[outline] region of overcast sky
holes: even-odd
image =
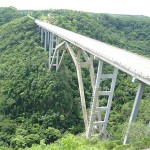
[[[51,9],[49,8],[56,9],[68,9],[84,11],[93,12],[105,13],[118,14],[122,14],[141,15],[150,16],[150,0],[0,0],[0,7],[13,6],[17,8],[18,9],[37,9],[35,10],[42,9]]]

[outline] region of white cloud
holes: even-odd
[[[49,8],[56,9],[69,9],[87,11],[92,12],[109,13],[118,14],[122,14],[145,15],[150,16],[149,5],[149,0],[0,0],[0,7],[5,6],[13,6],[19,9],[51,9]]]

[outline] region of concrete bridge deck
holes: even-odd
[[[48,23],[42,22],[38,20],[35,20],[36,24],[37,24],[48,31],[53,32],[53,33],[75,45],[101,59],[105,61],[119,69],[129,74],[139,80],[149,85],[150,85],[150,59],[146,58],[128,51],[105,43],[103,42],[98,41],[88,37],[75,33],[65,29],[60,28],[56,26],[52,25]]]

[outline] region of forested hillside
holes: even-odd
[[[121,139],[123,136],[124,123],[128,121],[137,88],[136,84],[131,83],[131,77],[120,71],[115,92],[108,129],[109,137],[104,143],[101,139],[101,137],[87,140],[85,140],[81,134],[77,137],[72,135],[64,134],[65,132],[69,132],[73,134],[84,133],[84,127],[81,110],[77,79],[74,65],[69,54],[67,54],[59,72],[49,72],[48,67],[48,53],[45,52],[40,42],[40,35],[37,27],[33,21],[27,17],[25,17],[28,13],[34,17],[49,21],[51,23],[62,27],[117,46],[150,57],[150,20],[148,17],[140,16],[126,16],[102,14],[95,14],[64,10],[30,11],[19,11],[14,8],[0,8],[0,36],[0,145],[0,149],[16,149],[30,147],[34,144],[39,144],[41,140],[41,145],[34,146],[30,149],[62,149],[66,150],[83,149],[100,149],[101,146],[104,149],[117,149],[131,147],[133,150],[135,147],[144,148],[150,147],[150,130],[147,126],[150,120],[150,87],[146,87],[140,109],[138,119],[139,123],[133,125],[134,130],[131,135],[132,138],[131,145],[125,146],[121,146]],[[91,98],[91,89],[87,72],[83,72],[87,105],[89,110]],[[48,146],[44,145],[56,141],[57,139],[61,139],[57,142]],[[106,99],[102,99],[103,103],[105,103]],[[139,128],[144,130],[139,132]]]
[[[22,147],[29,146],[33,143],[38,143],[41,139],[45,139],[47,143],[51,142],[61,135],[60,133],[65,131],[70,128],[70,130],[75,127],[79,126],[79,131],[83,127],[82,119],[80,119],[81,114],[80,110],[79,97],[78,91],[72,89],[71,87],[77,86],[71,83],[73,75],[66,71],[65,70],[58,73],[50,73],[47,68],[48,64],[48,58],[47,53],[44,53],[39,41],[39,34],[33,21],[26,17],[24,18],[18,19],[4,25],[0,29],[0,39],[1,43],[0,48],[1,52],[0,59],[0,86],[0,96],[0,107],[1,117],[0,128],[1,132],[0,133],[1,145],[12,145],[14,148],[18,145]],[[49,137],[52,131],[55,137]],[[60,130],[56,130],[50,127],[54,127]],[[27,139],[28,141],[24,140]]]
[[[2,8],[0,8],[0,26],[16,18],[20,18],[22,15],[23,17],[22,13],[19,12],[16,8],[12,7],[6,8],[8,7],[4,8],[6,7]]]

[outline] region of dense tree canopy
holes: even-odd
[[[2,128],[0,129],[2,136],[1,139],[5,138],[2,133],[11,126],[11,131],[4,133],[12,135],[12,134],[17,132],[16,123],[20,125],[27,124],[27,127],[24,127],[27,133],[30,131],[32,135],[32,124],[37,124],[37,129],[33,132],[37,133],[41,132],[43,134],[43,130],[48,129],[49,126],[52,126],[56,128],[61,130],[62,132],[77,125],[78,122],[81,127],[83,122],[80,118],[80,114],[79,95],[77,90],[77,95],[74,96],[74,92],[71,87],[72,87],[72,75],[68,72],[62,71],[58,73],[50,73],[47,68],[48,64],[48,57],[47,53],[44,53],[39,41],[39,34],[33,21],[26,17],[11,22],[5,25],[1,26],[0,31],[0,39],[1,43],[0,48],[1,52],[0,57],[0,86],[1,84],[0,93],[0,104],[1,124]],[[6,140],[8,141],[4,140],[6,144],[11,144],[9,139]],[[18,133],[13,136],[18,137]],[[7,123],[8,127],[3,125]],[[13,137],[13,141],[17,138]],[[39,141],[39,139],[35,141]]]
[[[12,7],[6,8],[8,7],[4,8],[6,7],[1,7],[0,10],[0,26],[6,23],[11,21],[16,18],[20,18],[22,15],[23,14],[19,12],[16,8]]]

